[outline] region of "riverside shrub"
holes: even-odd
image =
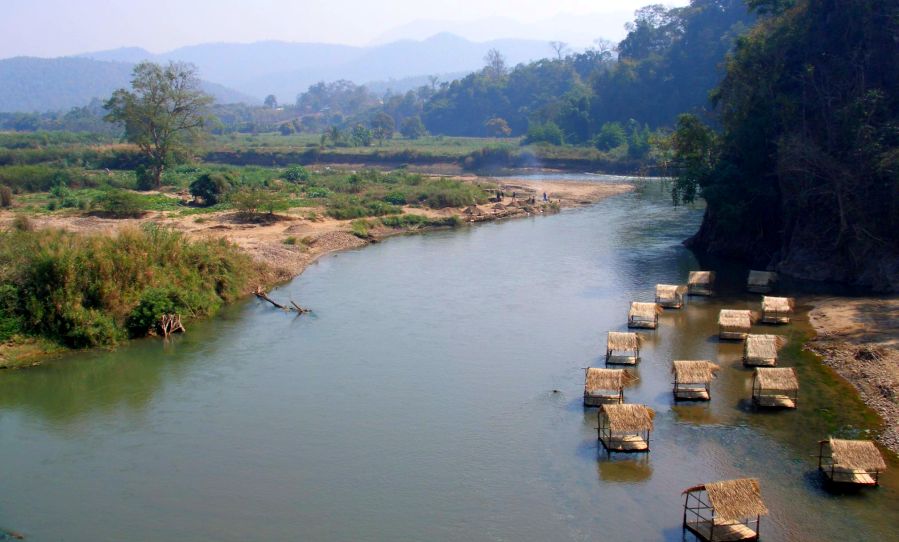
[[[111,345],[127,337],[146,334],[159,311],[177,312],[187,319],[214,314],[225,303],[236,299],[245,289],[254,267],[251,259],[223,240],[190,241],[178,232],[156,227],[146,227],[142,229],[126,230],[113,237],[98,235],[78,235],[58,230],[6,231],[0,233],[0,296],[4,304],[2,328],[7,335],[19,332],[46,337],[69,347],[86,347]]]

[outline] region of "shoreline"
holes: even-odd
[[[151,213],[139,219],[116,219],[79,215],[60,215],[29,217],[32,226],[39,229],[52,228],[87,235],[113,235],[122,230],[150,223],[172,228],[193,239],[226,239],[260,265],[258,274],[252,278],[244,295],[249,297],[258,285],[267,289],[296,278],[321,257],[341,251],[361,248],[392,236],[446,229],[450,226],[423,226],[391,228],[380,225],[372,228],[364,238],[352,233],[353,220],[340,220],[324,217],[322,208],[295,208],[259,223],[248,223],[239,219],[232,210],[200,215],[175,216],[164,212]],[[458,178],[471,182],[488,180],[507,193],[502,203],[490,203],[462,208],[431,209],[407,206],[403,209],[405,214],[421,215],[430,219],[447,219],[458,216],[464,224],[548,214],[596,203],[606,198],[632,191],[634,184],[516,179],[466,177]],[[41,338],[28,337],[23,342],[0,344],[0,369],[14,369],[31,367],[73,351]],[[0,227],[8,227],[15,215],[4,211],[0,216]],[[551,203],[542,205],[542,196],[545,191]],[[531,197],[538,201],[533,205],[522,203]]]
[[[806,342],[803,348],[820,356],[821,362],[851,384],[866,405],[876,412],[883,422],[883,430],[877,438],[879,443],[899,456],[899,297],[882,298],[868,297],[855,298],[837,297],[819,297],[810,300],[814,308],[809,312],[809,320],[816,333],[815,337]]]

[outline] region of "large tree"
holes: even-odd
[[[188,143],[198,137],[207,121],[207,109],[214,99],[202,91],[195,66],[186,63],[172,62],[165,66],[143,61],[134,68],[130,91],[126,89],[117,89],[105,104],[107,121],[123,123],[125,130],[125,138],[139,147],[146,161],[146,174],[142,184],[160,187],[163,170],[184,151]]]

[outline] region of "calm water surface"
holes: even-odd
[[[718,308],[756,307],[757,299],[740,293],[741,270],[722,269],[725,290],[720,298],[692,300],[684,310],[664,313],[659,331],[648,333],[636,384],[626,389],[626,401],[646,403],[658,411],[650,455],[607,458],[596,444],[596,411],[581,406],[584,367],[601,364],[606,330],[624,330],[628,301],[650,300],[656,282],[682,282],[700,263],[678,243],[698,226],[701,210],[671,207],[662,186],[651,182],[636,192],[562,214],[393,239],[379,245],[326,258],[272,295],[314,308],[314,315],[297,318],[251,300],[234,306],[214,321],[197,324],[175,342],[141,341],[112,352],[78,354],[29,371],[0,372],[0,527],[21,531],[34,541],[204,540],[407,541],[430,540],[681,540],[682,489],[698,483],[742,476],[758,476],[771,513],[760,529],[765,540],[819,540],[896,539],[899,499],[896,462],[879,490],[837,497],[823,491],[813,468],[817,440],[834,431],[843,436],[861,435],[871,419],[848,389],[798,349],[809,329],[802,314],[795,325],[775,330],[791,338],[782,364],[797,367],[802,387],[798,411],[761,415],[748,406],[751,373],[740,366],[740,344],[720,344],[715,337]],[[707,405],[673,406],[669,370],[672,358],[717,360],[723,367]]]

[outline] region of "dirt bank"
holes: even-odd
[[[878,440],[899,455],[899,298],[821,298],[811,301],[815,307],[809,314],[810,321],[819,335],[805,347],[823,357],[824,363],[850,382],[859,392],[866,404],[878,412],[884,421],[884,430]]]

